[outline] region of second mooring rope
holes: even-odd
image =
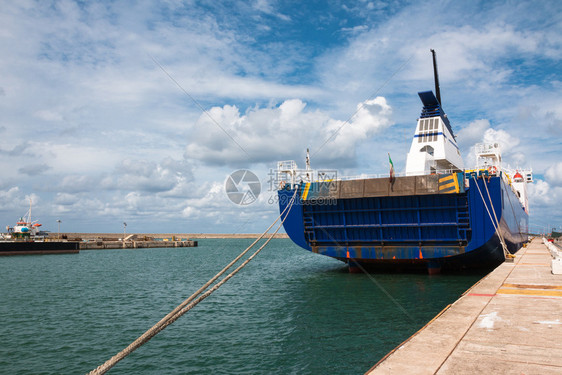
[[[490,201],[490,205],[496,219],[495,222],[489,209],[485,199],[474,175],[473,174],[473,178],[477,187],[487,212],[489,216],[495,231],[498,235],[502,248],[504,259],[510,258],[513,256],[509,252],[505,243],[505,241],[499,227],[500,224],[497,218],[495,210],[485,181],[483,177],[483,184],[486,189]]]
[[[224,284],[244,267],[264,248],[281,228],[290,211],[296,196],[298,189],[296,189],[289,203],[277,218],[254,242],[232,261],[193,294],[179,305],[152,327],[123,350],[95,369],[90,372],[89,375],[99,375],[104,374],[119,362],[139,347],[146,343],[153,337],[210,295]],[[201,295],[200,294],[245,255],[258,241],[262,239],[277,222],[282,218],[281,222],[275,231],[269,237],[266,242],[238,267],[210,289]]]

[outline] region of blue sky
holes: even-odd
[[[311,149],[313,168],[337,168],[340,175],[387,174],[389,152],[399,173],[403,168],[421,105],[416,92],[433,89],[430,48],[437,50],[443,106],[456,132],[466,166],[473,165],[472,147],[475,143],[492,140],[502,143],[504,163],[534,169],[535,183],[530,186],[531,231],[562,225],[562,22],[562,3],[555,1],[307,1],[168,1],[157,2],[1,1],[0,120],[0,217],[7,226],[26,213],[29,197],[34,201],[33,213],[46,230],[56,231],[58,218],[63,231],[119,232],[126,220],[129,232],[260,232],[278,215],[277,207],[269,203],[268,173],[278,160],[294,159],[303,166],[306,147]],[[227,175],[240,168],[251,169],[264,183],[257,202],[247,206],[232,205],[223,189]],[[328,144],[324,142],[363,104],[363,108]]]

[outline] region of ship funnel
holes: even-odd
[[[437,64],[436,57],[436,53],[434,49],[431,49],[432,56],[433,60],[433,64],[434,76],[435,85],[436,97],[438,101],[442,108],[442,104],[440,94],[440,88],[438,74]]]

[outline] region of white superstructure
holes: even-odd
[[[475,171],[479,174],[486,171],[488,176],[501,176],[506,184],[510,185],[518,198],[525,211],[529,214],[529,208],[527,192],[527,184],[533,182],[532,169],[528,168],[527,169],[519,168],[514,169],[502,165],[501,147],[499,143],[485,144],[487,143],[480,143],[475,145],[476,166],[475,170],[467,171],[469,173]]]
[[[440,104],[431,90],[426,92],[420,92],[419,95],[424,105],[421,116],[418,120],[416,129],[410,150],[407,156],[406,167],[406,176],[423,175],[448,171],[460,171],[464,169],[464,164],[448,119],[442,110]]]
[[[35,237],[39,232],[39,228],[41,225],[36,220],[32,222],[31,216],[32,206],[32,202],[30,198],[30,206],[28,211],[24,217],[20,218],[14,227],[7,226],[6,228],[8,233],[7,236],[3,236],[6,238],[19,237]]]

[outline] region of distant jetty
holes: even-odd
[[[233,239],[237,238],[242,239],[255,239],[262,234],[223,234],[219,233],[215,234],[210,234],[200,233],[198,234],[188,234],[189,238],[202,239]],[[273,238],[282,239],[289,239],[288,235],[284,233],[276,233]],[[270,237],[267,234],[266,237]]]
[[[185,235],[171,234],[132,234],[114,233],[49,233],[48,240],[55,241],[60,240],[79,244],[79,250],[112,249],[116,249],[127,248],[131,249],[140,248],[157,248],[180,247],[197,247],[198,243]]]
[[[111,249],[117,249],[126,248],[130,249],[143,248],[195,247],[199,246],[196,239],[250,239],[257,238],[260,234],[244,234],[200,233],[196,234],[192,233],[133,233],[129,234],[117,233],[49,233],[47,241],[55,241],[60,240],[78,243],[80,250]],[[274,238],[288,238],[287,234],[276,234]]]
[[[222,233],[136,233],[136,238],[149,238],[162,239],[166,238],[171,239],[171,238],[192,239],[223,239],[238,238],[242,239],[247,238],[256,238],[261,234],[244,233],[240,234]],[[60,237],[66,236],[69,240],[72,238],[80,238],[83,240],[92,240],[101,238],[111,240],[121,240],[123,236],[123,233],[60,233]],[[287,234],[283,233],[279,233],[274,236],[274,238],[282,238],[284,239],[289,238]],[[50,233],[49,238],[57,238],[58,234],[56,233]],[[128,237],[130,234],[126,234]]]

